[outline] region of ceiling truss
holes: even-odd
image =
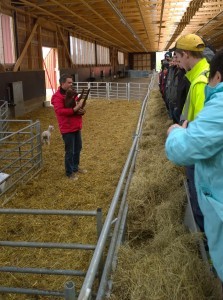
[[[106,46],[115,47],[124,52],[144,52],[163,51],[172,47],[179,36],[188,33],[196,33],[203,37],[209,43],[216,48],[221,48],[223,45],[223,0],[180,0],[176,1],[168,0],[81,0],[77,1],[67,0],[11,0],[11,8],[22,10],[31,15],[53,23],[70,31],[72,35],[94,41]]]

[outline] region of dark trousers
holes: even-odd
[[[81,131],[75,131],[77,132],[67,133],[62,135],[64,141],[65,147],[65,171],[67,176],[71,176],[73,172],[77,172],[79,167],[80,159],[80,153],[82,148],[82,144]]]
[[[200,209],[198,202],[197,194],[195,186],[194,177],[194,165],[190,166],[186,166],[186,173],[188,184],[190,196],[190,200],[194,216],[196,222],[202,232],[204,232],[204,220],[203,215]]]

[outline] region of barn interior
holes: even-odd
[[[197,248],[197,237],[186,233],[177,222],[182,222],[185,203],[181,197],[183,193],[186,198],[183,182],[183,171],[167,163],[163,150],[166,134],[166,129],[170,124],[163,107],[158,90],[150,91],[150,83],[158,87],[156,68],[157,62],[157,53],[162,52],[162,55],[174,46],[180,36],[191,33],[198,34],[210,46],[217,51],[223,48],[223,0],[77,0],[1,0],[0,7],[0,104],[6,101],[10,118],[20,123],[18,127],[33,128],[39,135],[40,129],[47,129],[50,119],[56,129],[52,133],[51,145],[40,150],[37,135],[34,144],[35,165],[38,169],[33,179],[13,195],[11,203],[3,197],[3,208],[23,209],[26,214],[25,209],[55,209],[92,210],[92,215],[97,215],[96,206],[102,207],[104,222],[114,193],[132,141],[138,134],[133,133],[140,113],[141,105],[147,97],[152,96],[150,112],[147,117],[143,137],[138,151],[141,155],[136,166],[136,175],[130,195],[136,201],[130,211],[130,223],[129,238],[132,242],[120,251],[120,261],[121,268],[114,279],[114,292],[106,295],[107,299],[119,300],[140,299],[190,300],[221,299],[222,294],[218,279],[206,267]],[[83,137],[88,142],[83,156],[91,171],[85,177],[87,182],[81,182],[80,187],[81,194],[73,201],[73,188],[62,178],[63,191],[59,183],[55,184],[63,174],[63,164],[59,165],[63,155],[62,143],[52,109],[49,104],[52,94],[58,89],[60,74],[68,73],[72,75],[74,85],[80,89],[94,87],[102,91],[102,96],[95,105],[93,100],[88,103],[89,117],[85,123],[90,132],[84,132]],[[72,295],[74,286],[69,281],[65,292],[56,293],[51,297],[41,294],[40,289],[61,288],[64,281],[45,279],[37,288],[39,277],[33,278],[31,286],[34,291],[28,296],[18,296],[20,289],[29,285],[31,277],[16,277],[12,274],[5,276],[6,268],[9,273],[11,261],[21,263],[24,272],[27,260],[33,264],[33,268],[50,268],[50,261],[58,268],[72,269],[73,265],[68,259],[68,254],[63,261],[60,252],[56,253],[55,259],[50,260],[40,247],[30,258],[27,251],[1,251],[0,260],[7,264],[0,271],[0,298],[4,299],[67,299],[103,299],[105,291],[98,295],[88,293],[88,289],[82,286],[83,281],[77,279],[77,290],[86,294]],[[14,215],[10,224],[8,215],[2,217],[2,236],[7,239],[7,233],[14,240],[24,233],[24,226],[28,231],[28,238],[42,239],[55,237],[59,242],[63,234],[58,230],[60,223],[53,219],[54,228],[49,226],[51,221],[43,218],[43,223],[49,230],[46,235],[42,235],[42,224],[34,217],[18,218]],[[98,233],[93,222],[80,224],[75,221],[69,221],[63,224],[71,239],[74,224],[83,244],[94,243]],[[123,84],[123,89],[131,91],[135,89],[140,91],[137,96],[134,94],[127,104],[114,98],[117,102],[110,98],[106,102],[102,99],[106,94],[103,87],[115,83]],[[152,258],[146,256],[150,251],[155,258],[157,244],[162,251],[170,241],[174,241],[170,248],[162,253],[162,262],[153,268]],[[80,254],[74,259],[78,269],[84,260],[84,270],[81,276],[86,275],[91,258],[90,254]],[[141,205],[144,189],[148,182],[144,180],[147,175],[152,188],[147,191],[151,198]],[[174,221],[169,225],[174,231],[173,236],[169,231],[159,232],[160,228],[165,226],[165,220]],[[145,240],[152,239],[158,231],[157,237],[150,246],[145,246]],[[185,272],[178,281],[173,278],[180,269]],[[149,213],[148,203],[154,208],[157,204],[162,206]],[[1,287],[6,284],[15,286],[18,290],[9,289]],[[167,187],[173,177],[177,179],[171,189]],[[152,220],[153,216],[164,221],[161,225]],[[150,272],[148,276],[141,271],[149,268]],[[144,85],[149,86],[149,95],[144,90]],[[86,236],[82,235],[83,229],[89,230]],[[130,286],[130,282],[138,286],[137,290]],[[129,81],[135,84],[132,89],[128,85]],[[109,174],[106,161],[109,156]],[[154,269],[159,269],[159,274],[153,273]],[[165,282],[168,275],[171,282]],[[139,265],[138,261],[143,261],[144,265]],[[34,295],[38,288],[39,296]],[[39,160],[42,155],[44,164]],[[50,196],[54,200],[49,204]],[[83,203],[83,198],[90,202]],[[142,216],[143,222],[137,221]],[[114,110],[117,104],[119,111]],[[94,281],[94,292],[97,285]],[[101,160],[101,165],[95,163]],[[171,272],[166,274],[166,268]],[[94,141],[95,136],[100,140]],[[162,199],[168,200],[163,204]],[[115,138],[111,136],[115,132]],[[101,202],[97,203],[99,197]]]
[[[221,48],[222,40],[222,20],[223,16],[222,9],[222,1],[183,0],[175,1],[168,0],[132,1],[58,1],[54,0],[44,1],[36,1],[20,0],[16,1],[2,0],[0,5],[1,19],[1,46],[0,50],[2,69],[0,76],[1,83],[0,92],[0,99],[4,99],[13,105],[13,82],[21,81],[23,86],[23,99],[27,110],[39,105],[45,100],[46,88],[57,89],[59,73],[69,72],[75,76],[77,81],[86,81],[114,76],[124,76],[127,70],[155,70],[156,62],[155,52],[166,51],[173,46],[179,36],[189,33],[196,33],[203,37],[205,41],[216,49]],[[76,63],[70,51],[70,36],[109,48],[109,64],[102,64],[97,59],[92,63]],[[52,49],[50,56],[49,69],[45,73],[43,47]],[[118,52],[124,53],[123,59],[118,61]]]

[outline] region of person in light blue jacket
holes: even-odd
[[[167,134],[168,135],[165,146],[166,154],[169,160],[179,165],[195,165],[195,182],[199,205],[204,216],[204,228],[208,243],[210,255],[214,266],[221,281],[223,281],[223,50],[220,50],[214,57],[210,64],[209,84],[205,87],[205,103],[204,107],[193,121],[189,123],[185,121],[182,126],[175,124],[169,127]]]

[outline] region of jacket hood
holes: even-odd
[[[208,47],[206,47],[203,52],[203,55],[207,60],[209,63],[211,61],[215,54],[213,50]]]
[[[223,82],[221,82],[216,85],[217,86],[211,87],[210,85],[206,85],[205,88],[205,103],[209,101],[213,94],[221,92],[223,92]]]

